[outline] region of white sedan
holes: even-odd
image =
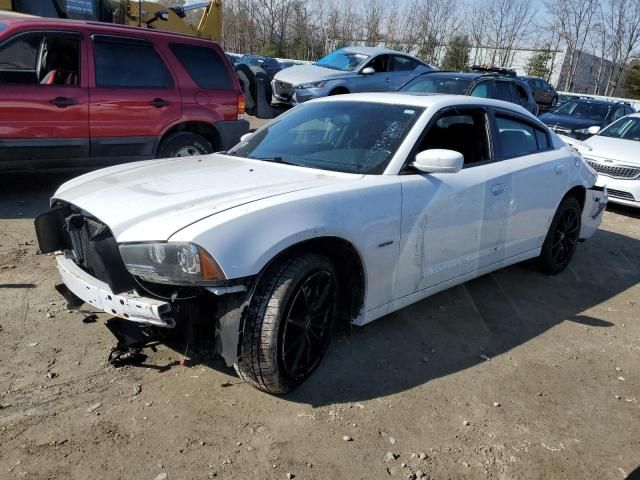
[[[108,168],[84,175],[62,185],[51,200],[52,209],[35,220],[41,251],[55,252],[59,271],[68,289],[85,302],[123,319],[166,328],[197,320],[211,323],[218,352],[249,383],[271,393],[285,393],[304,381],[319,364],[337,321],[363,325],[442,290],[503,267],[536,257],[543,272],[556,275],[569,264],[579,240],[588,238],[598,229],[607,200],[606,189],[595,186],[596,174],[578,154],[523,108],[501,101],[460,96],[379,93],[336,96],[299,105],[249,136],[229,151],[200,157],[146,161]]]
[[[585,159],[599,174],[597,185],[607,186],[610,201],[616,203],[640,208],[640,113],[635,113],[624,117],[618,120],[581,143],[567,138],[567,143],[572,143],[582,154]]]

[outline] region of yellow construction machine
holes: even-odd
[[[25,14],[56,18],[67,18],[98,21],[143,27],[192,35],[220,42],[222,35],[222,0],[212,0],[204,2],[191,3],[183,6],[176,6],[166,7],[156,2],[137,0],[0,0],[0,10],[7,10]],[[199,10],[204,10],[197,25],[193,25],[185,20],[187,13]]]

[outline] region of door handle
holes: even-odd
[[[169,105],[170,102],[161,98],[156,98],[151,101],[150,102],[151,105],[156,108],[161,108],[166,106]]]
[[[386,78],[385,81],[386,83],[390,83],[391,79],[390,81],[390,78]]]
[[[506,185],[504,184],[495,184],[491,186],[491,191],[493,195],[499,195],[503,193],[506,187]]]
[[[555,168],[555,172],[557,175],[561,175],[564,170],[564,166],[562,165],[557,165]]]
[[[76,99],[64,97],[59,96],[51,100],[50,101],[49,103],[58,107],[59,108],[64,108],[75,105],[78,103]]]

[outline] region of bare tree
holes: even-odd
[[[548,0],[545,5],[549,16],[566,44],[567,49],[566,54],[568,61],[564,74],[564,82],[562,88],[565,90],[570,90],[574,82],[575,75],[582,58],[585,44],[589,35],[594,16],[597,10],[598,0],[564,0],[560,2],[552,0]]]
[[[606,25],[611,41],[610,58],[611,56],[612,67],[607,80],[606,90],[606,94],[612,95],[620,79],[625,66],[634,51],[640,47],[640,0],[609,0],[604,13]]]

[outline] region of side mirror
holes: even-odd
[[[361,74],[364,75],[371,75],[376,73],[375,69],[371,67],[367,67],[363,69],[362,68]]]
[[[464,162],[464,158],[461,153],[453,150],[441,149],[430,149],[418,153],[414,162],[410,165],[418,170],[425,173],[456,173],[462,169]]]
[[[252,136],[254,132],[250,132],[245,134],[240,137],[240,142],[242,142],[246,141]]]
[[[588,128],[587,132],[591,135],[595,135],[599,133],[601,129],[601,127],[599,126],[592,126]]]

